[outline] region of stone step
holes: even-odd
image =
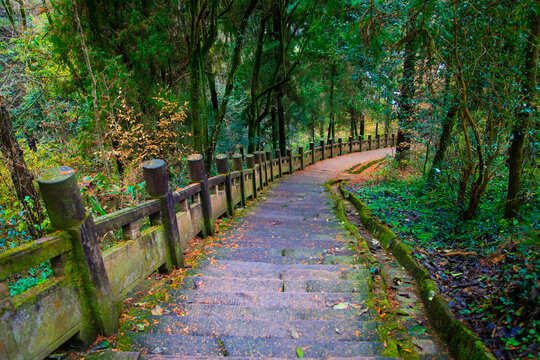
[[[265,238],[258,238],[251,236],[227,241],[226,244],[235,244],[242,248],[253,248],[268,249],[269,246],[280,249],[311,249],[319,251],[323,251],[327,249],[338,248],[342,248],[347,243],[346,241],[332,240],[303,237],[295,237],[294,239],[290,239],[279,237],[272,238],[272,234],[265,234]]]
[[[264,262],[276,264],[292,264],[296,263],[313,264],[321,264],[323,263],[336,264],[340,263],[338,259],[327,259],[330,258],[352,257],[356,253],[345,249],[348,247],[344,246],[339,248],[322,250],[323,249],[310,249],[302,248],[294,249],[272,248],[220,248],[216,249],[209,256],[214,258],[214,260],[233,260],[257,262]],[[351,263],[350,259],[342,263]]]
[[[274,241],[283,240],[291,241],[294,245],[298,241],[308,241],[319,244],[323,242],[333,241],[337,243],[347,244],[351,242],[356,243],[356,239],[350,236],[344,234],[334,235],[332,237],[333,232],[323,231],[317,234],[306,231],[307,232],[299,232],[294,228],[281,228],[279,229],[272,227],[260,228],[252,230],[247,233],[239,233],[234,239],[230,238],[223,238],[222,242],[225,244],[242,244],[248,242],[259,242],[263,241],[266,243],[266,247],[278,247],[273,245]],[[295,247],[299,247],[296,244]],[[332,245],[333,248],[336,245]]]
[[[272,216],[262,217],[250,216],[243,225],[250,230],[267,229],[287,229],[294,230],[298,232],[309,233],[316,233],[332,231],[337,233],[341,228],[340,220],[334,219],[336,218],[322,221],[310,218],[316,215],[310,214],[303,215],[299,218],[295,218],[293,217],[299,213],[295,212],[290,214],[273,214]]]
[[[245,337],[225,337],[217,338],[182,335],[174,335],[154,333],[145,333],[129,332],[124,335],[129,339],[133,348],[138,349],[148,349],[148,354],[167,355],[174,355],[189,354],[193,356],[239,356],[268,358],[272,357],[281,358],[298,358],[296,349],[302,349],[305,357],[310,358],[348,357],[359,356],[369,357],[380,356],[384,350],[383,344],[379,342],[333,341],[316,341],[297,339],[272,339]]]
[[[318,226],[328,223],[333,224],[339,223],[331,213],[320,210],[310,208],[294,209],[289,209],[288,207],[283,210],[277,209],[261,209],[251,214],[248,220],[246,220],[246,224],[261,223],[278,223],[289,224],[293,223],[308,224],[312,223]]]
[[[327,204],[319,199],[315,201],[315,198],[293,198],[292,200],[288,197],[283,197],[279,198],[268,198],[262,202],[254,209],[250,211],[250,214],[255,214],[264,216],[267,210],[274,211],[284,211],[292,209],[299,211],[314,212],[320,212],[328,215],[332,215],[332,203],[330,202]]]
[[[259,278],[219,277],[214,277],[201,275],[189,277],[184,280],[184,288],[189,289],[214,292],[219,291],[225,292],[230,291],[243,291],[290,292],[336,292],[340,293],[353,292],[368,292],[368,278],[353,280],[336,279],[326,280],[313,279],[307,280],[290,280]]]
[[[214,292],[219,291],[223,292],[232,291],[255,291],[278,292],[283,291],[284,282],[279,279],[253,278],[223,277],[212,277],[202,275],[204,276],[195,276],[184,279],[184,288],[206,292],[207,291]]]
[[[173,356],[147,355],[142,355],[138,360],[223,360],[223,356],[216,356],[210,357],[202,356],[179,356],[181,357]],[[361,356],[357,357],[331,357],[331,359],[342,360],[392,360],[397,358],[383,357],[366,357]],[[265,360],[297,360],[298,356],[297,355],[293,357],[282,357],[278,358],[272,357],[265,357]],[[234,360],[253,360],[253,357],[242,357],[232,356],[227,359]],[[312,360],[316,358],[303,358],[306,360]]]
[[[192,270],[190,274],[218,277],[259,278],[279,279],[288,280],[339,280],[341,279],[346,280],[365,279],[370,277],[369,271],[362,268],[356,268],[350,265],[306,265],[302,264],[280,265],[258,262],[249,262],[218,260],[211,263],[208,260],[201,269]]]
[[[344,309],[334,309],[330,306],[322,309],[302,308],[291,308],[286,306],[269,308],[261,307],[243,307],[234,305],[230,305],[199,303],[182,303],[178,304],[160,303],[160,306],[168,312],[180,315],[196,317],[205,317],[222,319],[241,318],[245,319],[272,320],[278,322],[298,320],[338,320],[361,321],[378,321],[379,317],[376,311],[371,309],[366,309],[363,304],[358,307],[348,307]],[[141,316],[146,316],[143,310],[141,310]]]
[[[317,341],[379,341],[379,336],[377,331],[382,323],[370,321],[366,322],[339,320],[323,320],[315,321],[295,320],[283,322],[279,322],[272,320],[266,320],[235,318],[226,319],[222,317],[202,317],[163,315],[159,316],[150,316],[146,318],[151,325],[144,332],[217,337],[254,337],[280,339],[297,339]]]
[[[369,294],[364,292],[352,293],[320,293],[298,292],[262,292],[242,291],[220,292],[206,292],[194,290],[171,290],[169,293],[169,301],[174,304],[189,303],[202,303],[207,304],[230,305],[249,307],[288,307],[294,309],[310,308],[311,309],[320,309],[331,308],[336,304],[344,302],[355,304],[365,301],[369,298]]]

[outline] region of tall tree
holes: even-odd
[[[27,166],[23,152],[19,145],[13,129],[10,115],[4,103],[4,99],[0,97],[0,150],[5,160],[5,163],[8,169],[18,198],[21,204],[26,210],[25,214],[28,224],[28,229],[34,238],[42,233],[35,225],[39,225],[43,222],[44,216],[36,190],[33,183],[33,177]]]
[[[537,76],[539,57],[540,15],[540,7],[537,2],[530,10],[530,17],[529,34],[525,51],[525,61],[523,65],[522,75],[521,98],[521,105],[518,109],[518,113],[512,131],[512,139],[510,147],[508,160],[509,164],[509,174],[507,192],[507,200],[505,206],[505,218],[511,218],[516,217],[522,200],[521,191],[523,155],[523,150],[529,126],[534,115],[538,113],[538,109],[535,103],[538,93],[538,85]]]

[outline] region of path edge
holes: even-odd
[[[451,354],[457,360],[495,360],[496,358],[480,339],[462,322],[454,317],[447,302],[440,293],[436,282],[431,278],[428,270],[422,266],[413,258],[411,249],[399,239],[395,233],[377,219],[367,205],[362,202],[356,195],[350,192],[343,186],[343,182],[339,182],[339,189],[344,199],[348,200],[356,207],[361,222],[381,244],[384,249],[389,250],[401,265],[414,277],[418,284],[422,301],[424,302],[430,322],[440,337],[448,346]]]
[[[379,313],[383,326],[378,333],[386,344],[385,355],[395,357],[399,356],[403,360],[419,360],[420,358],[408,334],[399,321],[390,304],[386,293],[387,289],[387,280],[384,271],[376,258],[372,255],[366,242],[357,227],[348,220],[343,199],[333,191],[333,186],[337,183],[341,184],[341,180],[330,180],[324,184],[324,188],[333,202],[333,206],[336,217],[345,227],[357,241],[359,255],[366,259],[372,266],[376,266],[380,271],[381,276],[380,281],[372,278],[370,286],[370,301],[373,308],[376,303],[381,313]],[[380,293],[376,293],[372,290],[377,286],[383,291]]]

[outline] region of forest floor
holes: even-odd
[[[528,244],[524,234],[512,234],[498,241],[497,246],[487,246],[499,236],[499,228],[479,219],[471,225],[477,228],[487,228],[481,235],[465,228],[465,223],[456,223],[446,229],[446,239],[441,240],[440,230],[429,232],[433,228],[439,228],[441,223],[453,221],[446,218],[455,215],[442,209],[436,201],[432,203],[410,187],[415,182],[415,175],[409,170],[391,170],[388,161],[358,164],[347,171],[348,188],[359,196],[374,212],[377,217],[396,232],[413,251],[415,258],[430,271],[431,277],[438,283],[440,291],[447,300],[455,316],[465,322],[500,359],[535,358],[540,350],[540,340],[537,333],[540,310],[538,302],[538,271],[539,267],[537,246]],[[471,239],[462,241],[468,234]]]

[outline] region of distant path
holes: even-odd
[[[388,359],[382,356],[384,348],[376,329],[381,325],[377,312],[366,309],[364,302],[369,296],[368,283],[371,275],[363,265],[355,264],[355,253],[349,249],[348,242],[354,240],[335,218],[331,202],[322,185],[354,165],[379,158],[391,153],[391,148],[355,153],[319,162],[280,180],[267,191],[266,197],[243,218],[239,226],[222,236],[222,244],[196,274],[186,279],[184,289],[168,291],[168,303],[162,304],[166,314],[146,316],[149,326],[142,331],[125,333],[131,344],[131,351],[148,350],[145,359],[212,358],[226,356],[237,358],[299,358],[297,349],[301,350],[306,358]]]

